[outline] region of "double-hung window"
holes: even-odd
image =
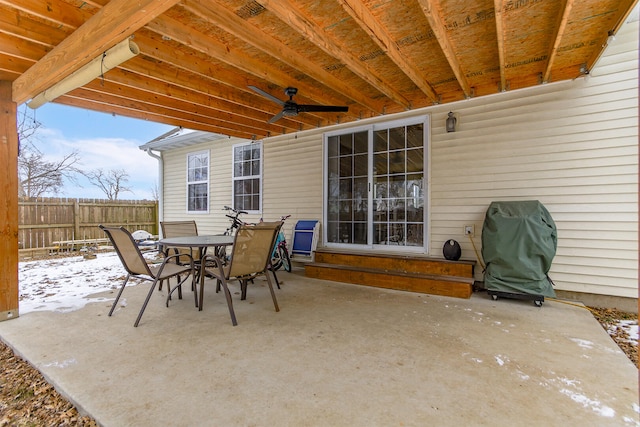
[[[201,152],[189,153],[187,156],[187,211],[190,213],[204,213],[208,212],[209,206],[209,151],[203,151]]]
[[[233,204],[235,209],[251,212],[261,212],[262,176],[262,145],[259,141],[247,144],[235,145],[233,148]]]

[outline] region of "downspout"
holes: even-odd
[[[159,194],[158,195],[159,198],[158,203],[158,222],[163,221],[163,196],[164,192],[163,187],[164,178],[163,173],[163,162],[162,153],[159,155],[154,153],[151,149],[152,148],[148,148],[144,151],[150,156],[154,158],[158,161],[158,178],[159,176],[158,190]],[[160,233],[160,227],[159,223],[155,225],[157,225],[159,233]]]

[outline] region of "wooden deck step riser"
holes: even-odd
[[[383,288],[461,298],[470,298],[472,293],[472,281],[456,281],[455,278],[440,279],[432,277],[424,277],[380,271],[362,270],[340,267],[332,268],[328,266],[322,266],[315,264],[307,264],[304,271],[307,277]]]
[[[473,263],[459,263],[442,260],[437,260],[415,257],[410,257],[394,256],[394,257],[370,255],[326,252],[318,251],[315,256],[315,262],[324,264],[345,265],[354,268],[362,268],[366,269],[373,268],[386,271],[398,271],[406,273],[439,275],[474,278]]]

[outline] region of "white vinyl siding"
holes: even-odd
[[[463,259],[476,260],[474,244],[480,254],[482,227],[486,210],[492,201],[515,200],[540,200],[550,211],[558,227],[558,249],[550,273],[556,289],[637,298],[638,254],[638,109],[637,22],[625,26],[589,77],[566,82],[544,84],[535,88],[498,94],[396,115],[392,118],[404,118],[431,113],[430,194],[429,254],[441,257],[443,244],[452,237],[462,245]],[[271,138],[265,143],[264,218],[293,213],[294,219],[321,218],[322,191],[321,150],[323,131],[319,130]],[[454,111],[458,119],[457,132],[447,133],[444,127],[448,111]],[[473,245],[464,232],[464,225],[474,225]],[[391,119],[387,118],[358,121],[358,126]],[[478,263],[475,278],[482,280],[482,269]],[[348,129],[356,126],[342,125],[324,130]]]
[[[224,232],[228,222],[223,210],[223,205],[231,205],[231,170],[230,166],[232,159],[231,150],[233,143],[239,140],[226,139],[216,139],[210,144],[205,144],[169,150],[163,153],[164,170],[163,177],[163,185],[164,189],[162,201],[163,205],[163,220],[196,220],[200,234],[218,234]],[[196,216],[188,213],[185,208],[186,190],[186,180],[185,157],[189,152],[206,149],[210,152],[209,161],[209,214]]]
[[[323,219],[323,133],[430,114],[430,150],[428,154],[429,222],[424,228],[429,231],[429,255],[441,258],[444,241],[455,238],[462,247],[462,259],[476,260],[474,244],[480,254],[482,227],[485,213],[491,201],[538,200],[547,207],[558,227],[558,249],[549,274],[559,290],[637,298],[638,286],[638,24],[636,20],[624,25],[588,78],[581,77],[572,81],[542,84],[534,88],[506,92],[332,127],[272,137],[263,141],[263,184],[262,216],[266,220],[278,219],[282,215],[292,214],[285,226],[288,240],[295,221],[301,219]],[[222,207],[231,202],[231,147],[241,141],[230,139],[192,147],[190,151],[211,148],[211,213],[202,227],[213,232],[222,232],[227,224]],[[175,219],[184,214],[184,197],[172,193],[185,188],[184,169],[180,171],[175,159],[182,153],[180,168],[184,168],[184,149],[165,152],[165,217]],[[456,132],[445,132],[445,120],[449,111],[453,111],[458,119]],[[474,225],[473,245],[464,232],[464,225]],[[476,279],[482,280],[482,267],[476,267]]]

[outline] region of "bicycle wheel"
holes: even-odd
[[[223,264],[227,264],[228,259],[226,258],[228,257],[227,252],[227,246],[219,246],[218,248],[217,246],[215,253],[216,257],[221,260]],[[222,235],[228,236],[231,234],[228,232],[226,232]]]
[[[280,252],[278,248],[277,248],[273,250],[272,254],[271,263],[271,267],[273,271],[279,270],[283,264],[282,259]]]
[[[284,268],[287,272],[291,272],[291,263],[289,255],[286,246],[283,245],[278,247],[278,251],[280,256],[281,263],[284,267]]]

